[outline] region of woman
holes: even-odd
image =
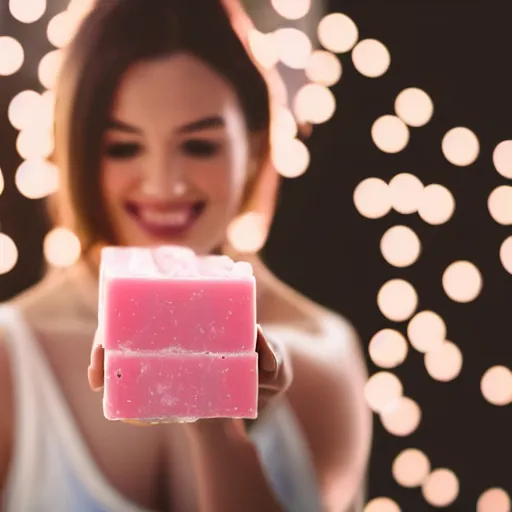
[[[259,333],[261,399],[258,420],[251,426],[231,419],[146,427],[106,421],[102,416],[101,393],[92,393],[85,373],[89,367],[90,387],[102,388],[101,351],[91,349],[97,322],[97,276],[99,248],[106,244],[137,245],[175,244],[188,246],[201,254],[224,251],[236,256],[226,243],[227,226],[240,213],[258,204],[258,195],[269,176],[269,94],[265,83],[234,31],[227,11],[219,0],[101,0],[84,21],[67,52],[57,88],[55,158],[63,176],[55,214],[79,235],[83,249],[83,259],[71,269],[48,274],[40,283],[0,309],[0,482],[4,512],[47,511],[134,511],[139,510],[206,511],[344,511],[355,504],[360,494],[370,443],[371,420],[362,396],[365,372],[356,337],[345,321],[288,288],[269,272],[257,257],[242,256],[253,263],[258,287],[258,319],[266,334]]]

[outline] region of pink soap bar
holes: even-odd
[[[234,262],[227,256],[212,256],[198,257],[190,250],[178,247],[136,248],[109,247],[103,250],[100,271],[99,332],[105,355],[104,416],[110,420],[183,421],[220,417],[255,418],[257,413],[258,389],[258,357],[256,351],[256,304],[255,281],[251,265],[244,262]]]
[[[256,418],[258,389],[257,356],[256,352],[224,356],[200,354],[166,355],[127,355],[117,351],[108,352],[105,361],[105,379],[104,412],[106,418],[112,420],[143,419],[147,421],[193,421],[199,418],[216,418],[221,417],[244,418]]]
[[[213,256],[198,258],[192,253],[180,248],[176,260],[172,259],[172,248],[157,248],[160,253],[140,248],[108,248],[103,250],[101,272],[100,309],[104,314],[99,316],[105,349],[156,350],[170,350],[224,352],[255,351],[256,336],[255,283],[251,265],[244,262],[234,262],[226,256]]]

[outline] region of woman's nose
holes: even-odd
[[[168,158],[166,161],[154,162],[148,165],[144,177],[142,185],[143,193],[152,197],[158,197],[181,196],[185,194],[187,189],[187,185],[185,179],[184,174],[177,164],[171,164]]]

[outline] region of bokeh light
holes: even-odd
[[[279,60],[278,49],[277,51],[276,42],[273,36],[273,33],[265,34],[253,28],[248,32],[248,39],[249,47],[254,58],[264,69],[269,69],[275,66]]]
[[[377,497],[368,502],[365,507],[363,512],[402,512],[398,504],[390,498],[386,497]]]
[[[411,228],[401,225],[390,227],[381,238],[380,246],[383,257],[388,263],[396,267],[406,267],[415,263],[420,255],[421,249],[421,243],[417,235]]]
[[[16,148],[19,155],[24,159],[43,158],[47,158],[52,154],[54,147],[53,133],[47,128],[38,128],[37,126],[31,125],[31,126],[22,130],[18,135],[16,142]]]
[[[418,212],[419,216],[427,223],[433,225],[440,225],[445,223],[451,219],[455,210],[455,200],[451,192],[445,186],[438,184],[432,184],[425,186],[422,192]]]
[[[51,266],[63,268],[71,266],[79,259],[81,252],[80,242],[76,235],[68,229],[63,227],[56,227],[49,231],[46,235],[43,242],[43,252],[46,260]]]
[[[395,101],[395,110],[396,114],[403,122],[412,127],[420,127],[425,125],[431,120],[433,113],[433,102],[429,95],[423,90],[416,88],[409,88],[402,91],[397,97]]]
[[[444,320],[435,312],[428,310],[424,310],[416,314],[410,321],[407,327],[407,335],[412,346],[419,352],[424,353],[434,350],[442,345],[446,338],[447,330]]]
[[[403,121],[398,118],[398,117],[390,115],[384,115],[377,119],[373,124],[371,130],[371,134],[374,144],[382,151],[388,153],[396,153],[401,151],[407,146],[410,137],[409,130]]]
[[[228,240],[235,250],[244,253],[254,253],[259,251],[265,244],[267,233],[267,228],[264,217],[260,214],[255,212],[247,212],[234,219],[230,224],[227,232]]]
[[[19,22],[28,24],[33,23],[40,19],[45,13],[47,6],[47,0],[9,0],[9,9],[12,16]]]
[[[374,219],[381,218],[390,212],[391,208],[391,199],[388,184],[379,178],[372,177],[365,179],[357,185],[354,191],[353,198],[356,209],[361,215],[367,218]]]
[[[418,296],[413,286],[408,282],[402,279],[392,279],[385,283],[379,290],[377,298],[377,302],[379,309],[384,316],[390,320],[396,322],[401,322],[410,318],[414,313],[417,307],[418,301]]]
[[[446,507],[452,504],[457,499],[459,492],[459,482],[457,477],[453,471],[444,468],[440,468],[431,472],[425,481],[422,487],[422,492],[425,499],[429,504],[435,507]]]
[[[15,39],[9,36],[0,36],[0,76],[8,76],[17,72],[23,64],[24,60],[24,51],[22,45]]]
[[[57,48],[61,48],[67,45],[73,37],[76,31],[76,20],[69,11],[63,11],[54,16],[49,22],[47,28],[47,37],[50,43]]]
[[[318,84],[307,84],[299,89],[294,99],[294,113],[301,122],[307,122],[315,124],[319,124],[327,122],[334,114],[336,107],[336,101],[332,92],[325,86]]]
[[[38,67],[38,77],[41,84],[47,89],[52,89],[55,85],[59,73],[63,55],[62,50],[58,49],[46,54],[41,60]]]
[[[394,460],[392,466],[392,474],[399,485],[408,488],[412,488],[421,486],[429,475],[431,466],[428,457],[420,450],[411,448],[402,451]]]
[[[421,203],[424,186],[419,178],[409,173],[401,173],[394,176],[389,183],[389,191],[391,198],[391,204],[393,209],[399,213],[404,214],[411,214],[417,212]]]
[[[277,172],[284,177],[291,178],[295,178],[300,176],[306,172],[310,163],[310,154],[308,149],[304,143],[299,140],[295,139],[282,140],[277,144],[273,145],[271,153],[271,160]]]
[[[18,250],[14,241],[7,234],[0,232],[0,275],[5,274],[11,271],[15,266],[18,260]]]
[[[311,0],[271,0],[271,4],[278,14],[284,18],[291,20],[297,20],[305,16],[310,11],[311,5]]]
[[[40,113],[42,105],[42,96],[33,90],[23,90],[14,96],[10,102],[8,108],[8,119],[12,126],[18,130],[21,130],[37,123],[38,114]]]
[[[367,382],[364,390],[365,398],[370,408],[377,413],[381,412],[393,403],[403,395],[403,387],[398,377],[392,373],[384,371],[382,371],[372,375]]]
[[[449,298],[456,302],[465,303],[475,300],[481,292],[483,285],[483,281],[481,273],[475,265],[468,261],[456,261],[448,266],[443,274],[442,281],[443,287],[445,292]]]
[[[500,259],[502,264],[506,271],[512,274],[512,235],[511,237],[506,238],[502,244],[500,248]]]
[[[398,437],[403,437],[411,435],[418,427],[421,421],[422,414],[419,405],[409,397],[402,396],[389,405],[381,412],[380,417],[383,427],[391,434]]]
[[[499,174],[506,178],[512,179],[512,140],[507,140],[498,144],[495,149],[493,153],[493,161],[495,168]]]
[[[404,362],[407,356],[408,350],[407,340],[400,332],[393,329],[386,328],[379,331],[370,339],[368,350],[370,358],[376,366],[387,369],[395,368]]]
[[[277,144],[284,140],[294,139],[298,133],[298,129],[297,124],[291,111],[285,107],[280,106],[272,110],[271,137],[273,143]]]
[[[503,366],[495,366],[488,369],[484,374],[481,381],[481,391],[485,399],[492,404],[499,406],[505,406],[512,403],[512,372],[507,368]]]
[[[342,66],[340,60],[333,53],[323,50],[315,50],[310,54],[305,70],[307,78],[312,82],[327,86],[331,86],[337,83],[340,79],[342,75]]]
[[[477,502],[477,512],[510,512],[512,507],[510,498],[507,492],[500,488],[491,488],[482,493]]]
[[[430,376],[435,380],[443,382],[447,382],[456,378],[461,372],[463,361],[462,351],[453,343],[449,341],[445,341],[440,345],[435,348],[428,351],[425,355],[424,361],[426,369]]]
[[[475,162],[480,152],[480,146],[477,136],[470,129],[463,127],[456,127],[447,132],[443,138],[442,143],[442,152],[447,160],[454,165],[459,166],[468,166]]]
[[[344,53],[350,51],[357,42],[359,35],[358,28],[352,19],[346,15],[341,13],[332,13],[325,16],[319,23],[317,32],[319,41],[324,48],[334,53]]]
[[[3,174],[0,168],[0,196],[3,193],[4,189],[4,181]]]
[[[307,65],[310,56],[312,51],[312,44],[308,36],[302,31],[295,28],[287,27],[277,29],[273,35],[279,60],[287,66],[293,69],[304,69]]]
[[[49,162],[42,159],[25,160],[18,168],[15,175],[15,183],[20,193],[30,199],[40,199],[54,193],[58,190],[59,182],[59,173],[57,167]]]
[[[490,194],[488,200],[488,209],[491,216],[497,223],[504,225],[512,225],[512,186],[507,185],[503,185],[495,188]]]
[[[354,48],[352,52],[352,60],[357,71],[363,75],[370,78],[376,78],[381,76],[386,73],[390,65],[391,60],[389,51],[383,43],[374,39],[367,39],[359,42]]]

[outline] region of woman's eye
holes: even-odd
[[[135,157],[139,153],[141,149],[140,145],[136,143],[112,143],[106,145],[105,154],[109,157],[113,159],[127,159]]]
[[[196,139],[192,139],[184,142],[181,146],[183,151],[188,155],[193,157],[202,158],[207,158],[213,156],[219,152],[221,146],[219,143],[211,141]]]

